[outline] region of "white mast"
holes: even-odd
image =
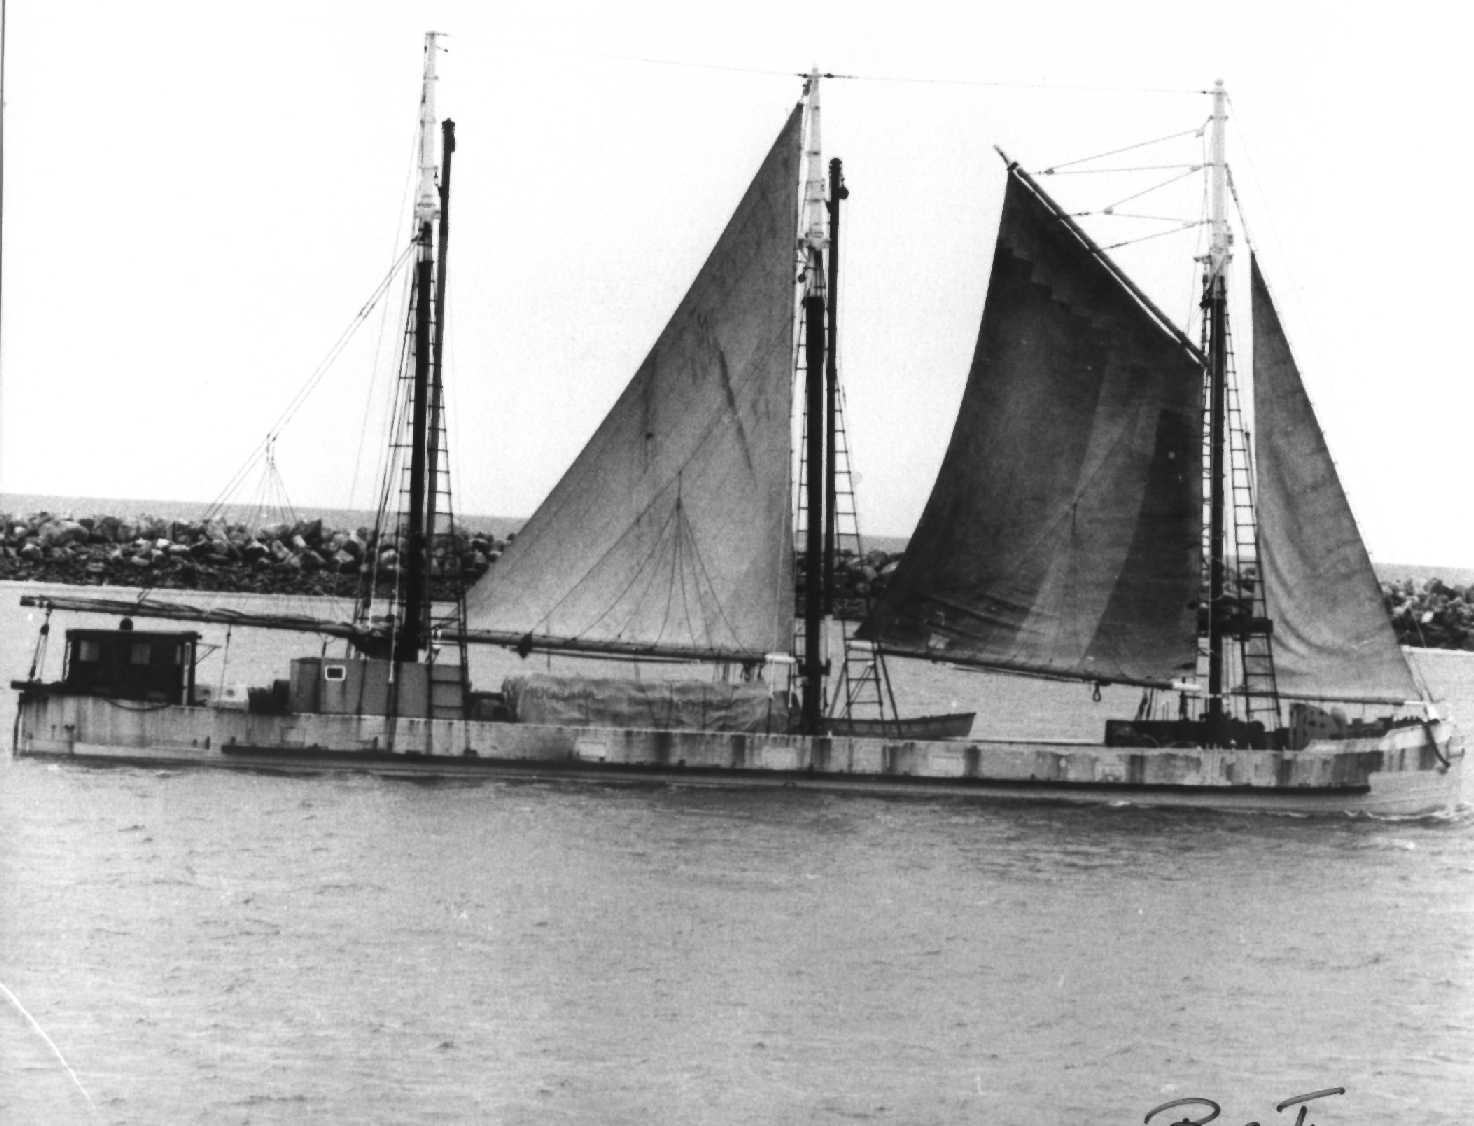
[[[806,252],[804,293],[824,293],[823,255],[827,245],[826,185],[823,168],[821,134],[820,73],[815,67],[806,79],[804,100],[807,123],[805,150],[805,192],[802,241]]]
[[[440,33],[431,31],[425,35],[425,59],[420,112],[419,137],[419,181],[415,203],[415,225],[417,232],[424,224],[437,222],[440,214],[440,195],[438,185],[438,162],[436,148],[436,132],[437,128],[435,95],[437,82],[436,68],[437,40]]]
[[[1227,213],[1227,178],[1226,145],[1227,97],[1223,81],[1219,79],[1214,83],[1211,137],[1211,212],[1212,238],[1209,255],[1209,278],[1216,278],[1224,273],[1231,259],[1232,236],[1228,226]]]

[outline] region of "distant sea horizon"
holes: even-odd
[[[149,516],[178,521],[198,521],[213,507],[208,501],[113,498],[0,492],[0,513],[16,516],[32,516],[45,511],[53,516],[86,517],[113,516],[127,520]],[[372,510],[313,505],[293,505],[289,511],[280,507],[245,503],[227,503],[218,506],[221,514],[230,523],[272,523],[281,521],[321,519],[326,526],[338,531],[373,525],[375,514]],[[473,532],[491,532],[501,537],[521,527],[527,518],[455,512],[456,523]]]
[[[113,516],[123,518],[150,516],[182,521],[201,519],[212,503],[204,501],[117,498],[0,492],[0,514],[23,518],[46,512],[55,516],[84,517]],[[373,525],[374,514],[372,510],[310,505],[293,506],[291,513],[250,504],[233,503],[220,506],[222,514],[232,523],[273,522],[288,519],[306,520],[321,519],[326,526],[338,531]],[[1435,578],[1457,586],[1474,586],[1474,568],[1434,563],[1389,562],[1373,559],[1373,566],[1381,582],[1410,581],[1419,584]],[[528,517],[456,512],[456,522],[468,531],[489,533],[501,539],[523,527]],[[909,540],[905,535],[863,535],[865,550],[878,550],[897,555]]]

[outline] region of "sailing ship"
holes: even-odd
[[[59,759],[280,770],[627,780],[1235,808],[1423,815],[1458,805],[1464,750],[1415,681],[1382,606],[1379,589],[1257,264],[1252,264],[1254,457],[1230,422],[1233,391],[1227,345],[1226,94],[1214,92],[1213,248],[1204,265],[1205,341],[1190,341],[1016,163],[1005,161],[1006,190],[974,359],[952,438],[919,525],[889,586],[832,660],[826,648],[836,534],[836,284],[842,168],[822,165],[815,72],[665,330],[586,446],[503,555],[448,614],[427,595],[440,453],[440,364],[453,125],[444,122],[436,160],[433,37],[429,40],[422,107],[421,185],[415,213],[408,505],[399,532],[404,584],[389,613],[330,623],[140,600],[26,596],[28,606],[125,615],[117,629],[68,629],[63,676],[20,679],[14,754]],[[930,717],[911,727],[890,708],[867,720],[853,708],[859,683],[887,705],[886,658],[927,660],[1035,677],[1141,687],[1138,713],[1107,722],[1100,740],[1040,742],[975,734],[972,717]],[[196,676],[198,632],[134,630],[138,616],[310,631],[347,642],[345,656],[293,659],[289,676],[237,700],[208,699]],[[703,679],[524,675],[484,692],[471,688],[466,647],[483,643],[530,653],[701,663],[719,671]],[[803,385],[803,433],[797,473],[791,448],[796,383]],[[795,562],[795,512],[802,516],[803,564]]]

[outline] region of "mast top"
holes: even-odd
[[[1212,93],[1213,101],[1210,142],[1211,148],[1211,191],[1210,195],[1212,239],[1209,252],[1209,278],[1216,278],[1223,275],[1231,259],[1232,236],[1227,222],[1227,201],[1228,200],[1226,150],[1227,93],[1222,79],[1217,79]]]
[[[425,35],[425,56],[419,124],[419,168],[420,174],[415,203],[415,223],[417,228],[438,221],[440,213],[440,193],[437,185],[438,171],[438,158],[436,150],[436,110],[435,95],[438,78],[436,72],[436,56],[439,50],[438,39],[442,33],[431,31]]]
[[[806,125],[804,148],[804,203],[801,245],[805,259],[805,293],[822,293],[824,286],[822,260],[828,242],[827,233],[826,181],[822,158],[820,90],[820,72],[814,67],[805,79],[803,100]]]

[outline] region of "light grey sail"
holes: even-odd
[[[794,604],[790,483],[792,380],[801,113],[795,108],[703,267],[654,346],[581,453],[501,558],[467,595],[468,629],[564,640],[562,647],[754,658],[789,646]]]

